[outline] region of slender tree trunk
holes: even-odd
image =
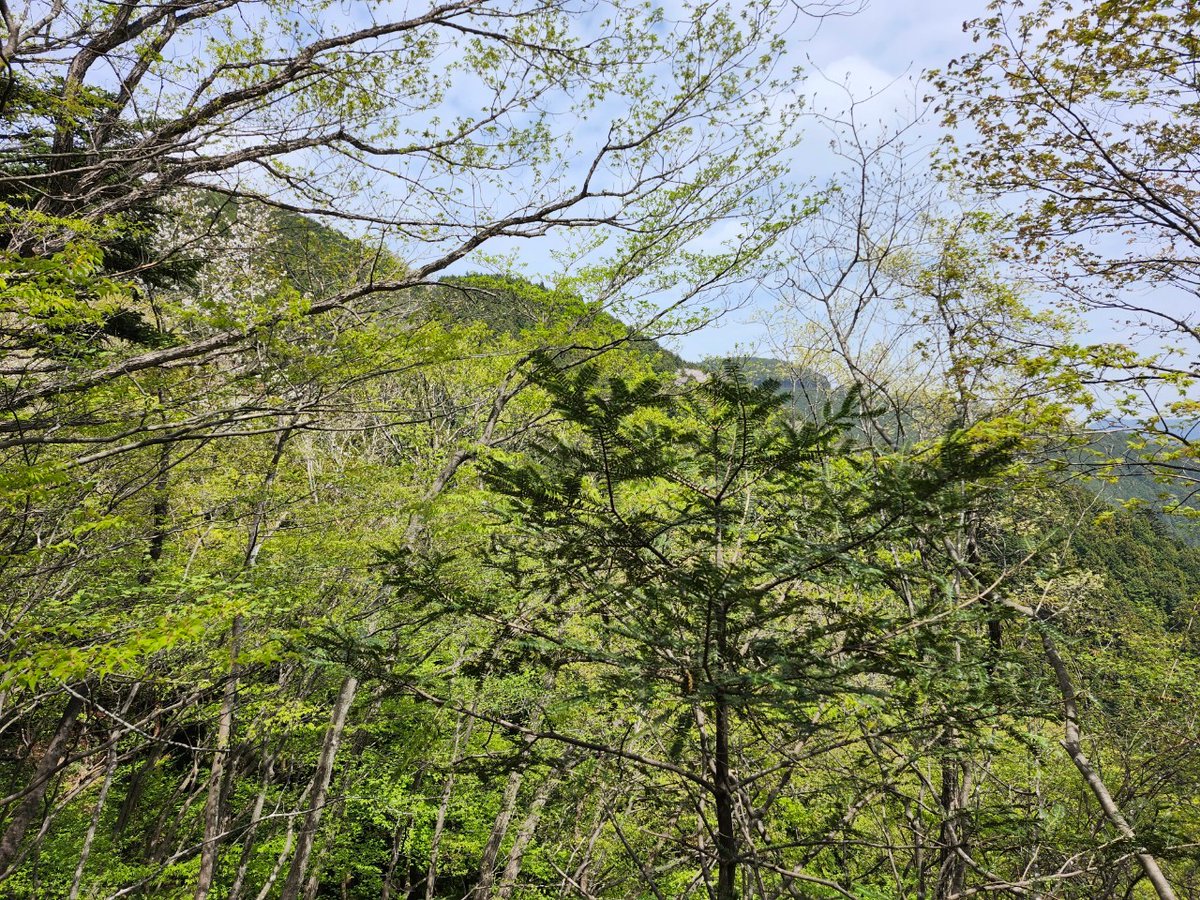
[[[74,874],[68,900],[78,900],[84,872],[117,765],[118,756],[116,732],[112,736],[112,744],[109,750],[104,777],[84,840]]]
[[[552,774],[538,787],[529,810],[518,831],[508,857],[497,893],[498,900],[511,900],[521,869],[525,852],[535,833],[543,809],[557,780],[556,774]]]
[[[127,827],[132,816],[139,803],[147,781],[154,771],[166,745],[160,741],[156,741],[151,747],[144,761],[130,781],[125,791],[113,830],[116,835],[121,835]]]
[[[718,867],[715,900],[735,900],[739,850],[735,824],[736,792],[731,770],[730,728],[730,709],[720,677],[730,658],[728,643],[729,610],[727,598],[718,593],[709,602],[713,638],[711,649],[715,654],[715,660],[709,657],[710,648],[705,646],[703,664],[709,684],[715,687],[713,708],[714,716],[713,757],[712,761],[714,806],[717,828],[715,839]],[[717,570],[725,570],[724,526],[718,517],[714,561]]]
[[[226,775],[236,701],[238,674],[237,660],[242,626],[242,616],[234,616],[230,637],[230,674],[224,689],[219,715],[216,744],[213,754],[204,812],[204,829],[200,865],[194,897],[198,900],[205,900],[212,886],[218,860],[223,819]]]
[[[159,801],[160,810],[146,840],[146,861],[160,863],[171,855],[166,846],[170,837],[178,831],[179,824],[188,817],[191,805],[199,794],[204,791],[204,785],[192,792],[193,784],[198,782],[200,777],[201,754],[193,752],[191,767],[187,774],[174,788],[165,802]],[[173,821],[170,814],[175,811]]]
[[[169,475],[170,469],[170,442],[162,446],[159,457],[159,471],[154,481],[151,514],[151,531],[148,546],[147,561],[137,576],[140,584],[149,584],[152,579],[155,567],[162,557],[167,535],[167,526],[170,509]],[[160,389],[158,398],[163,399],[163,393]]]
[[[594,849],[602,833],[604,821],[603,816],[604,807],[603,803],[597,803],[593,817],[588,838],[579,862],[574,871],[572,879],[577,886],[580,893],[586,897],[589,893],[591,866]],[[597,791],[603,790],[598,785]]]
[[[507,833],[515,808],[517,798],[524,774],[518,769],[514,769],[508,777],[500,808],[482,855],[478,880],[471,895],[478,900],[485,900],[490,896],[496,873],[496,864],[500,848]]]
[[[913,858],[913,866],[916,878],[916,900],[926,900],[927,894],[926,884],[925,841],[925,830],[922,818],[922,812],[924,805],[925,784],[923,780],[919,785],[916,801],[907,810],[914,841]]]
[[[296,850],[286,879],[280,893],[280,900],[297,900],[304,885],[305,874],[326,801],[337,753],[340,746],[348,715],[358,687],[358,678],[349,674],[343,681],[333,711],[330,725],[326,731],[316,771],[313,778],[309,809],[297,837]]]
[[[1067,669],[1050,636],[1043,631],[1042,642],[1045,655],[1056,675],[1064,705],[1064,747],[1087,785],[1099,803],[1106,817],[1122,836],[1132,843],[1136,843],[1136,834],[1118,807],[1104,782],[1082,750],[1076,694]],[[1136,857],[1147,879],[1151,883],[1161,900],[1177,900],[1176,895],[1153,855],[1144,849],[1136,851]]]
[[[284,845],[270,873],[256,896],[255,900],[266,900],[283,867],[284,863],[290,854],[294,839],[296,816],[289,816],[285,837]],[[301,795],[299,802],[302,806],[306,801],[312,786],[310,782]]]
[[[69,697],[67,704],[46,750],[39,762],[25,795],[14,812],[0,840],[0,876],[4,875],[17,856],[23,838],[40,808],[50,783],[65,756],[79,716],[84,708],[84,701],[78,693],[72,692]]]
[[[966,883],[967,869],[963,855],[968,852],[966,808],[970,791],[971,761],[962,750],[956,729],[950,727],[946,732],[940,771],[941,782],[939,796],[941,815],[939,838],[939,868],[934,894],[936,900],[949,900],[960,895]],[[960,539],[963,547],[955,556],[967,559],[969,577],[973,578],[980,565],[975,539],[975,518],[963,514]],[[954,647],[954,659],[956,666],[962,663],[962,647],[956,640]],[[961,574],[956,574],[953,580],[955,596],[961,592]],[[962,422],[966,422],[967,411],[965,407],[960,412]]]
[[[451,770],[447,775],[431,841],[430,860],[426,878],[425,900],[433,900],[435,890],[440,841],[443,831],[455,780],[454,767],[459,761],[461,748],[467,745],[475,719],[470,714],[460,714],[456,725],[451,760]]]
[[[403,821],[398,821],[393,833],[388,865],[382,883],[380,900],[391,900],[393,885],[393,881],[400,858],[405,831]]]
[[[250,822],[242,839],[242,855],[232,884],[228,894],[229,900],[240,900],[250,862],[253,855],[254,839],[258,828],[274,769],[276,755],[272,753],[267,759],[260,786],[251,814]]]
[[[230,677],[225,687],[218,726],[218,737],[205,806],[203,847],[194,900],[206,900],[215,876],[224,822],[224,802],[229,776],[226,763],[232,736],[238,684],[238,667],[237,660],[243,620],[240,615],[234,617],[230,637],[231,655]],[[294,416],[291,423],[277,434],[272,455],[263,478],[249,529],[242,569],[248,570],[254,567],[266,537],[265,524],[269,491],[277,477],[282,456],[296,420]]]
[[[942,819],[940,834],[940,860],[938,881],[935,895],[938,900],[946,900],[959,896],[965,886],[966,866],[961,853],[967,852],[965,832],[965,812],[970,789],[969,765],[952,750],[952,754],[941,761],[941,775],[940,800]],[[953,747],[955,738],[952,732],[947,742]]]
[[[300,900],[316,900],[317,895],[320,885],[319,875],[322,867],[322,862],[329,849],[328,844],[324,844],[319,850],[316,859],[306,880]]]
[[[716,841],[718,872],[716,891],[716,900],[735,900],[738,850],[738,845],[734,822],[735,795],[730,768],[729,727],[729,709],[723,698],[718,698],[714,708],[714,804],[717,824]]]

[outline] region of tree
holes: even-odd
[[[867,401],[883,413],[863,425],[874,445],[887,450],[958,427],[978,435],[1005,436],[1015,442],[1020,462],[1008,471],[1009,487],[993,506],[968,510],[953,530],[934,536],[945,543],[948,579],[969,593],[986,591],[986,580],[1003,572],[1003,583],[987,603],[986,641],[963,641],[954,651],[961,664],[973,652],[987,673],[995,715],[962,731],[947,730],[936,747],[916,747],[913,754],[936,768],[924,790],[938,798],[935,805],[911,794],[907,843],[936,848],[934,897],[959,897],[973,877],[981,877],[995,889],[1036,881],[1073,879],[1086,897],[1103,890],[1063,847],[1063,840],[1078,841],[1078,853],[1095,856],[1106,883],[1139,877],[1084,835],[1050,841],[1042,851],[1036,815],[989,789],[982,777],[998,761],[1020,756],[1029,736],[1067,732],[1070,759],[1104,806],[1104,821],[1127,841],[1154,829],[1154,813],[1129,826],[1105,781],[1080,748],[1075,679],[1060,649],[1075,637],[1054,627],[1079,602],[1095,608],[1111,602],[1092,577],[1060,562],[1060,547],[1082,525],[1067,512],[1072,464],[1087,444],[1075,418],[1094,403],[1075,359],[1071,318],[1058,311],[1033,309],[1021,294],[1029,289],[1006,264],[1004,216],[959,208],[929,170],[914,164],[901,127],[869,139],[852,111],[845,120],[830,122],[848,170],[830,189],[830,202],[799,230],[794,261],[784,273],[777,340],[792,358],[843,383],[862,383]],[[1143,843],[1133,853],[1162,896],[1173,896],[1154,855]],[[980,826],[1003,818],[1020,830],[1024,855],[996,855],[997,843],[1013,839],[1003,830]],[[1138,802],[1154,808],[1153,791],[1138,795]],[[932,816],[913,814],[925,805],[938,811]],[[996,742],[1011,741],[1003,753],[996,755]],[[1023,770],[1009,777],[1026,785]]]
[[[542,710],[543,724],[523,732],[605,755],[675,795],[686,814],[671,830],[686,852],[667,868],[683,867],[674,879],[702,878],[714,898],[730,900],[743,889],[763,893],[765,884],[831,883],[809,870],[800,848],[821,850],[823,833],[797,840],[798,766],[846,744],[845,728],[863,730],[849,744],[939,727],[911,707],[917,684],[929,685],[931,656],[943,664],[955,614],[936,580],[923,584],[919,571],[889,560],[888,548],[942,527],[973,494],[950,489],[964,479],[986,479],[1004,463],[1004,447],[975,449],[954,435],[885,460],[860,454],[846,441],[854,395],[823,421],[788,422],[775,381],[752,388],[734,363],[702,384],[678,388],[658,380],[602,382],[593,367],[567,375],[543,363],[539,380],[574,433],[536,443],[527,460],[495,460],[489,475],[517,529],[509,544],[515,604],[501,613],[479,597],[466,606],[507,625],[510,639],[547,662],[559,681],[620,712],[621,738],[574,734],[556,724],[552,706]],[[641,877],[654,892],[657,879],[639,859]],[[959,596],[959,614],[974,604]]]
[[[388,246],[408,265],[404,272],[376,272],[305,299],[304,316],[339,310],[368,295],[385,296],[419,284],[492,241],[539,237],[557,229],[591,231],[609,242],[626,284],[657,264],[679,265],[686,241],[730,216],[757,222],[788,215],[788,198],[760,196],[782,171],[770,122],[790,123],[791,113],[772,108],[770,61],[764,54],[781,28],[779,7],[754,3],[737,16],[700,6],[675,23],[620,3],[599,5],[585,18],[560,5],[450,3],[398,20],[370,4],[351,22],[324,6],[300,20],[288,4],[196,0],[66,10],[62,4],[5,11],[4,158],[14,163],[0,180],[9,215],[3,246],[18,259],[62,249],[83,223],[111,223],[121,236],[138,229],[148,207],[179,188],[194,187],[342,221]],[[166,364],[179,365],[247,340],[246,330],[225,327],[148,352],[127,352],[74,377],[28,358],[6,403],[13,411]],[[734,267],[761,248],[768,230],[747,230],[725,263]],[[125,272],[143,277],[187,248],[162,246]],[[248,330],[267,328],[283,313],[266,311]],[[447,72],[434,78],[430,66],[449,59]],[[61,78],[41,74],[61,66]]]
[[[29,457],[51,444],[56,467],[85,467],[148,447],[189,446],[236,431],[280,429],[310,402],[288,390],[271,402],[247,387],[246,372],[285,383],[277,355],[258,352],[304,321],[319,317],[422,324],[420,288],[448,267],[496,242],[588,232],[564,252],[576,267],[568,286],[600,306],[632,301],[640,282],[653,291],[669,269],[679,303],[741,276],[775,239],[771,221],[797,213],[772,182],[782,171],[768,119],[788,129],[792,114],[772,110],[770,62],[760,51],[774,42],[781,9],[757,4],[737,16],[704,6],[671,23],[614,5],[598,7],[586,18],[561,5],[450,4],[397,20],[369,5],[356,7],[364,21],[348,21],[327,5],[298,20],[288,4],[201,0],[67,9],[61,4],[4,10],[3,174],[4,366],[2,449]],[[301,221],[280,211],[303,211],[357,230],[358,242],[342,241],[337,278],[297,278],[297,247],[279,234]],[[688,241],[731,216],[752,224],[716,255],[687,252]],[[198,412],[186,387],[203,381],[205,409]],[[430,78],[431,61],[452,58],[444,77]],[[69,277],[47,284],[47,265]],[[229,391],[213,391],[213,380],[238,383]],[[199,283],[187,283],[206,254]]]
[[[0,4],[0,216],[0,388],[5,598],[4,735],[28,724],[29,740],[14,745],[13,789],[6,792],[1,874],[22,879],[64,805],[43,811],[42,799],[75,766],[81,792],[104,776],[89,763],[120,743],[115,788],[127,763],[140,773],[120,806],[122,823],[145,824],[141,856],[123,891],[200,856],[200,897],[232,866],[239,891],[250,876],[272,774],[305,754],[278,737],[257,738],[269,698],[298,690],[276,640],[241,641],[244,626],[259,634],[288,622],[298,643],[324,619],[376,608],[373,580],[345,576],[366,541],[315,557],[301,535],[324,516],[420,537],[423,511],[480,449],[518,436],[538,414],[521,408],[525,384],[515,365],[538,339],[610,349],[629,335],[590,326],[599,313],[672,272],[681,302],[745,273],[773,241],[772,220],[793,215],[791,200],[770,186],[791,114],[774,109],[770,51],[792,6],[760,3],[736,12],[703,5],[670,22],[641,5],[446,4],[399,16],[390,4],[318,4],[299,15],[293,3],[188,0],[184,2]],[[523,343],[498,341],[493,366],[475,359],[482,330],[444,322],[428,291],[438,273],[492,245],[557,232],[584,310]],[[297,699],[316,725],[317,771],[306,794],[282,793],[303,823],[285,885],[291,894],[314,883],[313,836],[327,794],[341,732],[355,728],[353,675],[342,672],[342,689],[319,680]],[[187,777],[164,789],[160,818],[138,823],[162,754],[180,751],[194,761],[206,802],[197,844]],[[240,862],[225,860],[239,776],[262,777]],[[687,242],[733,216],[752,225],[715,255],[690,252]],[[377,489],[356,514],[334,502],[369,482]],[[131,705],[133,713],[102,734],[94,722]],[[356,233],[350,239],[296,213],[314,214]],[[322,473],[354,473],[334,489]],[[274,557],[276,546],[293,550],[292,567]],[[261,673],[282,667],[273,686]]]
[[[1154,341],[1154,350],[1137,355],[1126,342],[1093,349],[1094,379],[1111,384],[1150,385],[1139,412],[1162,434],[1176,431],[1174,417],[1193,418],[1196,410],[1184,390],[1175,403],[1154,396],[1163,385],[1186,388],[1200,371],[1194,314],[1200,285],[1200,126],[1197,116],[1200,91],[1195,65],[1200,6],[1190,0],[1140,0],[1122,3],[1093,0],[1079,4],[1042,0],[1027,10],[1019,3],[997,0],[987,15],[965,25],[979,47],[933,75],[947,136],[944,164],[953,177],[1005,205],[1018,204],[1009,261],[1078,307],[1108,311],[1118,328],[1136,329]],[[1159,470],[1185,472],[1191,466],[1166,454]]]

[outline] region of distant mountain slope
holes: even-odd
[[[195,228],[235,243],[253,247],[255,263],[264,273],[275,273],[303,295],[325,296],[351,285],[389,280],[405,274],[406,263],[384,248],[351,237],[307,216],[208,192],[191,192],[182,196],[181,208],[195,223]],[[683,360],[651,338],[642,338],[607,311],[591,307],[578,296],[514,276],[474,273],[442,277],[436,282],[406,289],[412,316],[460,324],[481,323],[498,333],[513,335],[594,326],[640,345],[658,369],[672,372],[684,366]],[[192,253],[200,252],[201,242]]]
[[[733,356],[741,365],[744,373],[755,385],[770,380],[778,381],[781,392],[789,396],[791,407],[794,413],[807,415],[820,410],[826,402],[838,399],[829,379],[817,372],[773,358],[763,357]],[[694,366],[701,371],[711,372],[716,370],[728,359],[723,357],[708,357]]]
[[[1200,556],[1190,542],[1174,532],[1171,521],[1149,508],[1123,509],[1088,507],[1086,495],[1078,491],[1068,493],[1067,501],[1084,512],[1082,520],[1071,541],[1070,557],[1079,568],[1106,574],[1109,592],[1142,608],[1158,609],[1170,616],[1178,610],[1188,610],[1190,602],[1200,594]]]
[[[693,377],[716,370],[726,359],[711,356],[698,363],[687,362],[652,339],[639,337],[607,311],[592,309],[578,297],[522,278],[484,274],[445,277],[435,284],[413,290],[422,296],[421,315],[462,323],[480,322],[499,333],[516,335],[570,322],[608,325],[615,336],[623,333],[642,347],[660,372],[689,372]],[[318,293],[345,284],[347,280],[392,276],[405,270],[403,262],[306,216],[272,209],[266,211],[273,240],[259,250],[263,261],[281,271],[299,291]],[[1173,538],[1200,545],[1200,535],[1177,517],[1162,514],[1163,508],[1192,503],[1191,486],[1184,482],[1161,483],[1147,465],[1137,462],[1129,444],[1135,433],[1114,423],[1110,429],[1095,432],[1090,451],[1078,454],[1073,461],[1079,469],[1114,476],[1113,481],[1089,481],[1089,488],[1112,504],[1131,502],[1145,506]],[[819,373],[772,357],[736,356],[747,376],[757,385],[774,378],[798,415],[809,415],[840,396],[829,380]],[[218,229],[228,226],[241,212],[242,205],[210,193],[200,199]]]
[[[551,289],[523,278],[483,274],[469,274],[461,276],[447,276],[429,290],[429,311],[457,322],[481,322],[496,332],[515,335],[566,324],[608,326],[614,335],[625,337],[645,352],[659,371],[677,371],[685,365],[683,360],[653,339],[640,336],[609,312],[591,307],[575,294]]]
[[[1094,473],[1098,479],[1088,483],[1092,490],[1111,502],[1145,507],[1166,522],[1167,529],[1175,536],[1191,544],[1200,544],[1200,531],[1180,510],[1200,509],[1200,469],[1193,475],[1176,469],[1179,478],[1164,478],[1161,470],[1141,458],[1137,450],[1129,446],[1138,434],[1131,430],[1107,430],[1094,433],[1088,449],[1076,455],[1075,463],[1081,470]]]

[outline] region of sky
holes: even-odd
[[[830,18],[807,30],[796,27],[791,52],[810,74],[807,82],[813,111],[845,104],[848,92],[858,98],[873,97],[866,105],[868,116],[891,122],[909,121],[914,109],[914,99],[925,93],[919,81],[922,71],[940,67],[973,48],[970,35],[963,30],[964,22],[987,14],[988,0],[869,0],[855,15]],[[679,339],[678,349],[687,360],[736,352],[775,356],[767,329],[756,321],[764,318],[769,301],[761,300],[707,328]],[[1090,340],[1130,342],[1142,352],[1154,352],[1164,345],[1150,330],[1134,326],[1126,317],[1099,310],[1083,314],[1079,323]],[[1194,296],[1159,286],[1127,287],[1131,302],[1177,314],[1183,313],[1194,301]],[[815,135],[793,167],[808,170],[818,179],[834,174],[836,162]],[[930,115],[928,124],[919,130],[930,146],[944,134]],[[1115,256],[1122,251],[1125,241],[1115,238],[1102,238],[1099,246],[1107,246]]]
[[[962,28],[964,20],[984,13],[988,0],[842,0],[847,5],[863,4],[855,14],[820,17],[798,15],[785,37],[787,49],[774,70],[780,76],[799,66],[808,76],[795,90],[807,98],[810,110],[837,115],[852,95],[857,101],[872,98],[858,110],[870,121],[909,122],[922,92],[919,76],[926,68],[942,66],[971,45]],[[673,347],[690,360],[738,352],[772,356],[768,332],[762,322],[776,302],[766,291],[741,287],[722,298],[735,297],[744,304],[697,332],[676,338]],[[536,281],[560,268],[554,257],[562,245],[561,236],[552,234],[537,240],[490,240],[482,254],[468,256],[449,271],[456,273],[511,265]],[[830,131],[814,119],[805,128],[805,139],[790,161],[793,181],[822,185],[835,176],[840,164],[829,148]],[[409,173],[418,177],[412,182],[384,177],[353,199],[366,205],[394,203],[399,210],[412,200],[409,184],[431,185],[423,173]],[[447,95],[445,114],[478,115],[480,98],[461,84]],[[514,166],[510,180],[517,193],[499,192],[480,208],[520,206],[521,166]],[[376,7],[348,2],[332,8],[348,18],[347,27],[362,27],[372,21],[365,11]],[[655,0],[665,7],[668,21],[685,18],[684,0]],[[411,13],[409,0],[392,0],[378,9],[405,15]],[[697,244],[707,249],[719,249],[722,235],[719,228]],[[603,140],[583,125],[580,132],[581,145]],[[839,0],[795,0],[813,6],[832,5]],[[406,244],[395,247],[405,259],[413,259]],[[656,299],[666,306],[678,298],[664,294]],[[608,128],[603,114],[596,119],[601,132]],[[931,120],[927,132],[930,144],[936,128]],[[446,64],[451,58],[442,56],[437,61]],[[737,230],[732,222],[726,230]]]
[[[970,46],[970,37],[963,32],[963,21],[984,13],[987,0],[868,0],[864,8],[852,16],[829,17],[817,23],[800,19],[789,35],[789,56],[809,74],[803,90],[810,98],[810,110],[835,112],[845,107],[848,96],[870,100],[863,108],[869,117],[887,122],[901,121],[912,115],[914,99],[920,97],[919,75],[926,69],[940,67]],[[768,312],[769,299],[757,298],[746,308],[730,313],[714,325],[678,339],[677,348],[686,359],[737,352],[772,355],[766,330],[759,322]],[[838,164],[827,148],[828,136],[817,126],[792,164],[795,175],[823,180],[835,173]],[[935,130],[931,122],[928,132],[931,141]]]
[[[863,10],[851,16],[829,18],[822,21],[801,48],[815,69],[838,81],[848,78],[851,86],[864,90],[882,87],[907,75],[915,75],[925,68],[942,66],[968,45],[969,39],[962,31],[963,20],[982,13],[986,4],[972,0],[925,0],[919,3],[908,0],[870,0]]]
[[[786,36],[787,50],[774,71],[782,76],[798,65],[808,76],[797,88],[813,111],[836,114],[851,98],[872,100],[858,109],[869,119],[892,123],[908,121],[922,92],[918,76],[926,68],[942,66],[972,45],[962,29],[964,20],[984,13],[986,0],[861,0],[863,8],[853,14],[814,18],[799,14]],[[745,304],[704,329],[678,338],[674,347],[688,360],[743,351],[770,356],[769,333],[761,323],[775,303],[766,291],[742,293]],[[405,212],[431,202],[425,191],[440,198],[449,184],[432,179],[419,169],[366,176],[366,189],[344,187],[331,175],[327,187],[342,199],[369,212]],[[462,259],[450,272],[476,271],[515,263],[515,268],[537,281],[560,267],[554,256],[563,243],[553,234],[534,240],[489,241],[484,250],[499,259],[493,263],[481,254]],[[806,128],[805,139],[790,161],[793,180],[821,185],[834,176],[840,164],[828,147],[830,133],[814,119]],[[473,208],[462,215],[482,217],[523,203],[522,163],[519,156],[505,172],[508,190],[484,186],[485,194],[473,189],[463,201]],[[321,16],[342,17],[345,29],[363,27],[388,10],[398,16],[410,15],[421,0],[391,0],[378,7],[347,0],[322,11]],[[436,113],[447,116],[478,116],[480,104],[488,103],[488,91],[472,91],[466,83],[457,83]],[[683,17],[683,0],[655,0],[666,7],[668,21]],[[424,260],[411,255],[412,245],[398,243],[393,249],[413,264]],[[404,127],[419,130],[425,120],[410,114],[403,117]],[[598,140],[583,125],[578,136],[583,147]],[[700,243],[718,249],[720,234],[715,232]],[[446,66],[458,58],[442,54],[430,62]],[[838,0],[795,0],[816,6],[834,4]],[[927,129],[930,144],[937,129],[931,120]],[[600,115],[596,127],[606,132],[607,120]],[[423,249],[435,256],[445,248],[430,246]],[[663,295],[664,305],[677,298]]]

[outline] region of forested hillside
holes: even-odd
[[[806,113],[792,54],[856,5],[455,2],[438,5],[207,0],[0,3],[0,898],[190,898],[194,900],[646,898],[914,900],[1200,898],[1200,567],[1193,536],[1197,149],[1196,5],[1190,2],[997,4],[969,26],[958,61],[927,77],[939,155],[906,145],[909,124],[872,131],[856,114]],[[769,350],[684,361],[678,342],[748,305],[769,325]],[[799,170],[808,147],[831,140],[842,172],[820,185]],[[1099,340],[1084,326],[1109,313],[1129,338]],[[1157,309],[1146,290],[1173,292]]]

